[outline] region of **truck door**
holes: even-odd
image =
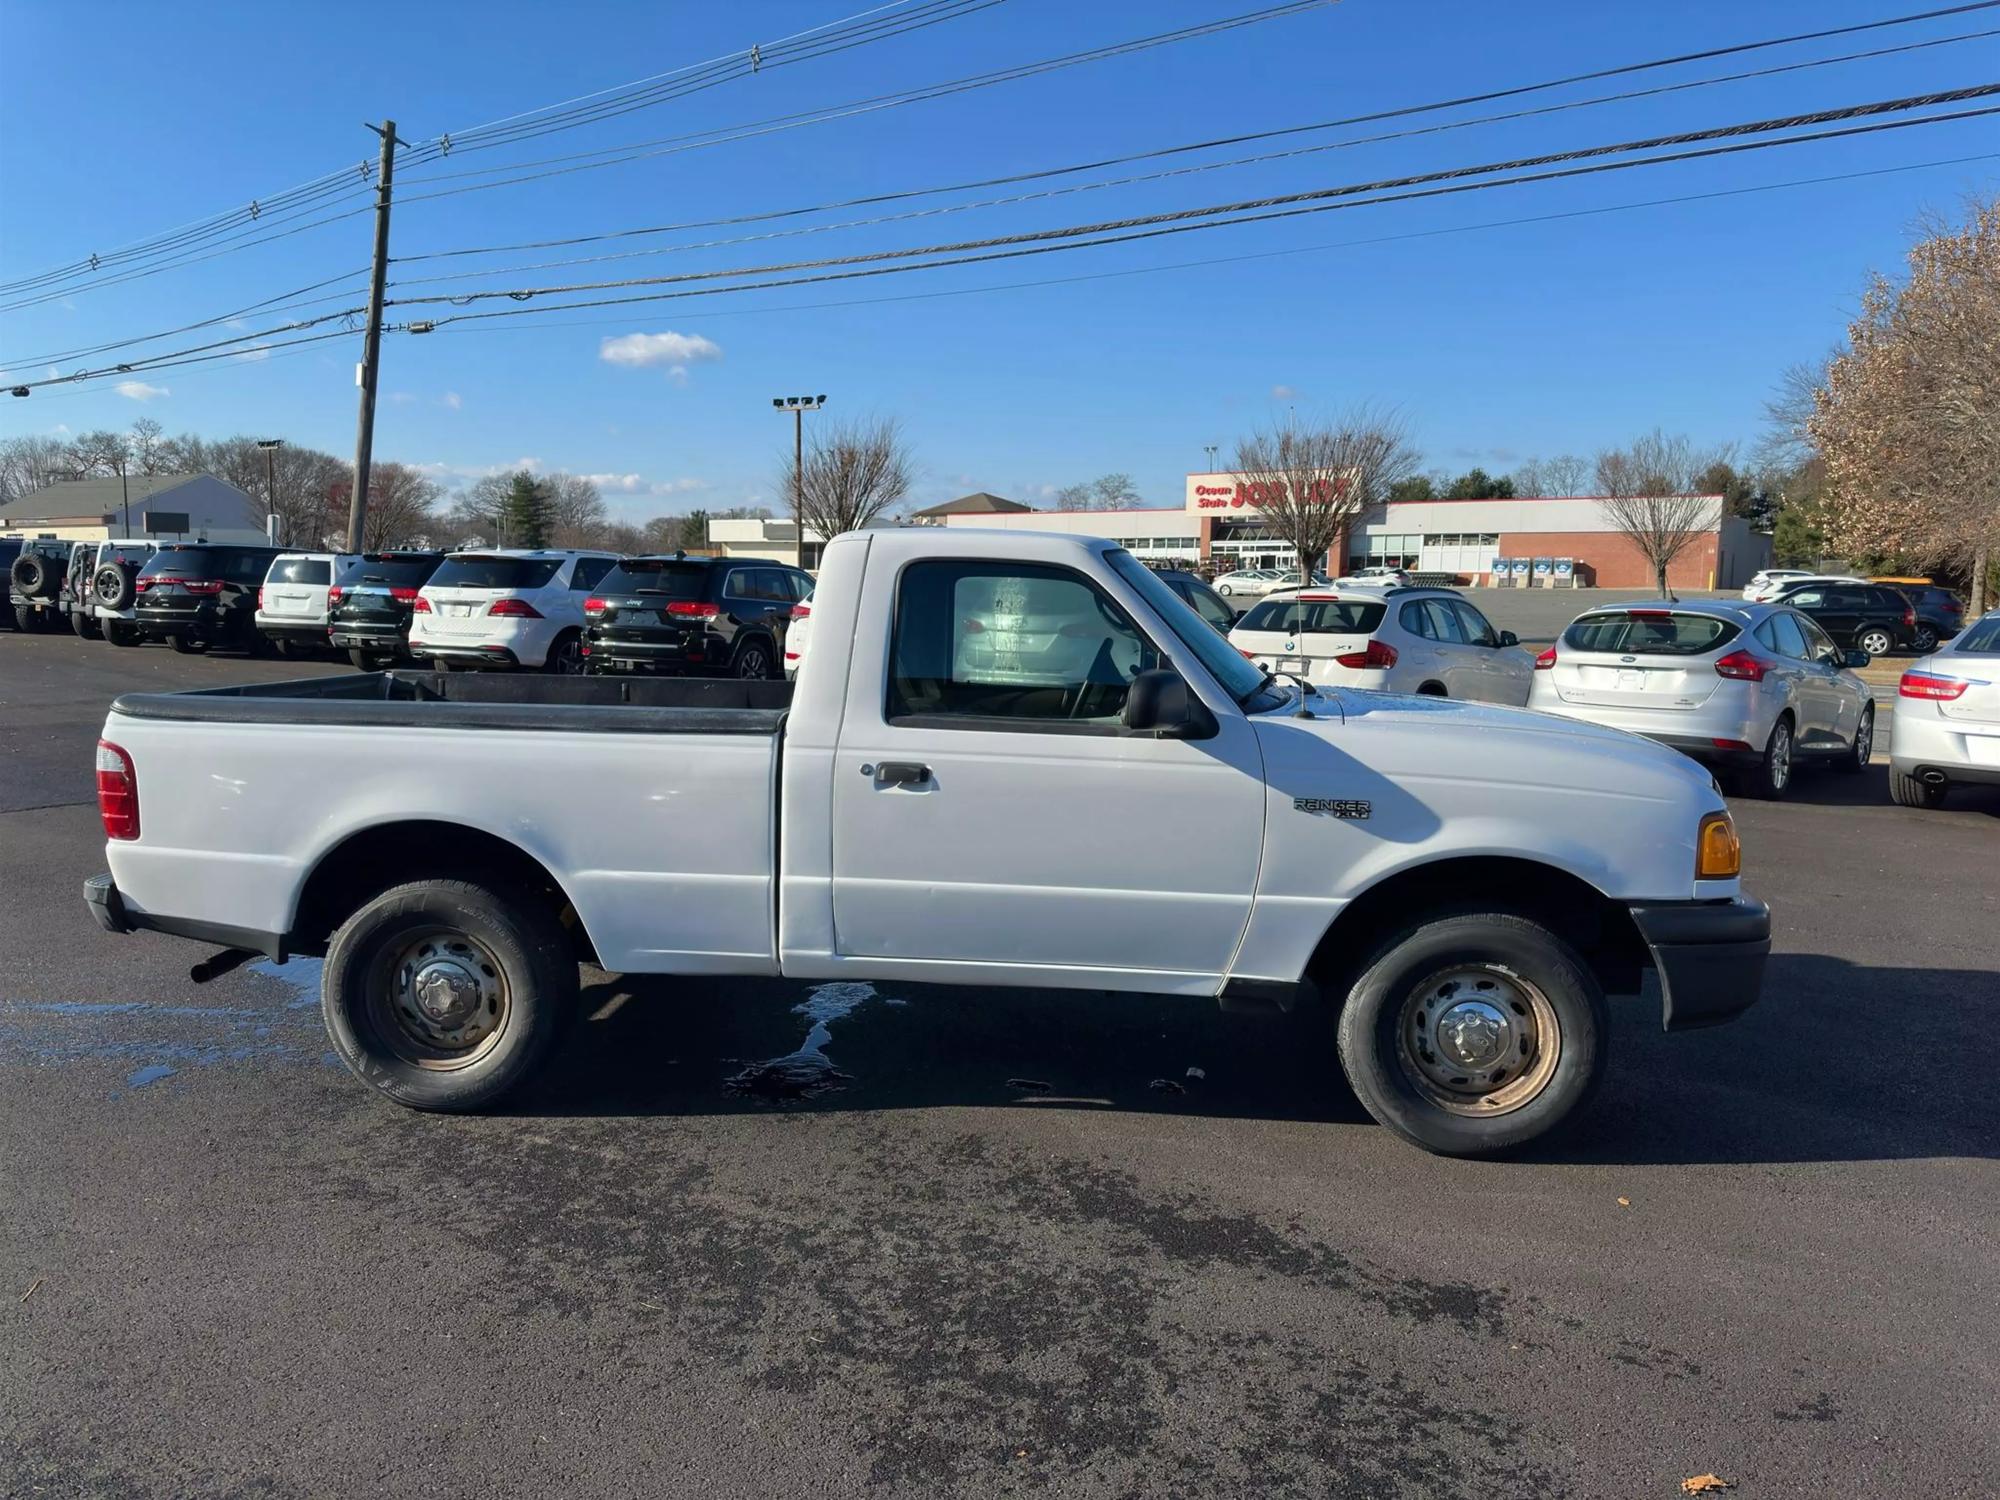
[[[867,662],[858,647],[833,773],[833,907],[836,953],[966,971],[982,966],[1069,970],[1079,986],[1204,990],[1227,969],[1246,924],[1261,854],[1264,795],[1261,754],[1247,718],[1222,713],[1217,734],[1199,741],[1124,736],[1119,721],[1133,674],[1172,663],[1108,592],[1084,573],[1060,564],[953,558],[915,561],[882,586],[894,589],[893,631]]]

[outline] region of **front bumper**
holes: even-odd
[[[1751,898],[1741,896],[1725,901],[1652,904],[1631,906],[1631,914],[1651,954],[1663,995],[1663,1029],[1674,1031],[1718,1024],[1739,1015],[1759,999],[1770,948],[1769,907]]]
[[[253,950],[281,963],[287,958],[284,935],[134,911],[128,907],[109,872],[86,879],[83,896],[101,930],[121,935],[139,931],[153,931],[228,948]]]

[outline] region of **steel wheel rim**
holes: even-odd
[[[1554,1076],[1561,1056],[1561,1027],[1553,1006],[1538,985],[1496,964],[1464,964],[1440,971],[1413,988],[1402,1005],[1397,1022],[1397,1055],[1406,1078],[1428,1101],[1450,1114],[1471,1118],[1495,1117],[1519,1110],[1543,1095]]]
[[[1873,657],[1887,654],[1891,644],[1886,636],[1879,632],[1870,632],[1862,637],[1860,643],[1861,648]]]
[[[469,1066],[492,1051],[506,1031],[511,1014],[511,993],[504,968],[489,946],[460,929],[432,925],[402,936],[386,951],[369,986],[369,1010],[380,1038],[400,1059],[422,1068],[445,1071]]]

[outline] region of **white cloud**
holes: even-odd
[[[602,492],[610,494],[662,497],[704,490],[708,487],[706,481],[699,478],[685,476],[666,480],[652,481],[637,473],[594,473],[579,476],[592,483]]]
[[[233,330],[241,330],[247,327],[247,323],[241,318],[230,318],[225,321],[225,326]]]
[[[1295,400],[1299,392],[1295,387],[1285,384],[1277,384],[1272,386],[1270,394],[1273,400],[1288,401]]]
[[[63,436],[69,435],[71,430],[67,424],[63,423],[58,423],[50,429],[52,435]]]
[[[463,405],[462,397],[456,391],[446,391],[439,399],[441,404],[447,408],[456,411],[462,409]]]
[[[255,362],[267,359],[270,354],[270,346],[261,344],[251,346],[232,356],[233,360],[244,362]]]
[[[144,403],[170,394],[170,388],[154,386],[140,380],[120,381],[114,388],[115,392],[122,397]]]
[[[391,391],[387,397],[388,401],[393,404],[410,404],[418,399],[413,393],[402,391]]]
[[[664,366],[672,379],[685,382],[689,366],[695,363],[719,360],[723,352],[720,346],[705,337],[669,331],[658,333],[634,333],[600,340],[600,359],[608,363],[633,368]]]

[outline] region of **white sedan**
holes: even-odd
[[[1251,568],[1218,575],[1212,585],[1218,594],[1226,598],[1247,597],[1262,597],[1279,587],[1283,576],[1278,569],[1262,568]]]
[[[2000,784],[2000,610],[1978,620],[1945,646],[1902,674],[1891,729],[1891,796],[1898,805],[1936,809],[1953,785],[1973,783]]]

